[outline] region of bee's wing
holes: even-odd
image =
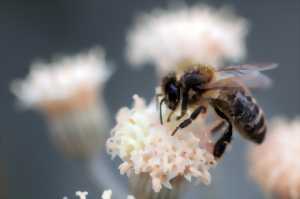
[[[206,87],[202,88],[204,87],[200,88],[205,91],[204,92],[202,96],[203,98],[208,100],[211,99],[219,99],[218,95],[219,97],[218,91],[223,90],[237,90],[241,89],[241,87],[245,88],[245,87],[240,80],[239,80],[235,77],[231,77],[233,78],[228,78],[215,81],[204,86]],[[248,89],[247,88],[243,90],[246,90],[248,93]]]
[[[207,91],[212,90],[232,89],[236,89],[240,88],[242,84],[239,78],[233,77],[229,77],[231,78],[227,78],[215,81],[206,85],[203,89]]]
[[[253,89],[259,88],[264,89],[271,87],[272,83],[272,79],[269,77],[263,74],[258,71],[254,72],[253,72],[247,75],[246,75],[239,77],[235,77],[244,83],[248,88]]]
[[[267,70],[270,70],[275,68],[279,65],[275,63],[262,63],[260,64],[246,64],[242,65],[230,66],[222,67],[217,70],[220,74],[228,75],[241,76],[246,75],[250,73]]]
[[[268,77],[260,73],[256,74],[250,75],[247,75],[239,77],[231,77],[225,78],[218,80],[206,85],[204,89],[207,90],[234,89],[238,89],[241,87],[245,88],[246,90],[259,88],[264,89],[270,87],[272,83],[272,80]]]
[[[271,86],[272,82],[272,80],[267,76],[261,73],[260,71],[269,70],[277,67],[277,64],[273,63],[269,63],[271,64],[251,64],[232,66],[224,67],[217,70],[221,79],[233,78],[238,79],[238,80],[243,82],[248,88],[267,88]]]

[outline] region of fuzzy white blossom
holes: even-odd
[[[110,190],[105,190],[102,194],[101,198],[104,199],[112,199],[112,191]],[[135,197],[131,195],[129,195],[128,194],[127,199],[135,199]]]
[[[110,190],[104,190],[101,196],[101,199],[111,199],[112,197],[112,190],[108,189]],[[88,192],[86,191],[78,191],[75,193],[76,197],[77,195],[79,199],[87,199]],[[128,194],[127,199],[135,199],[135,197],[131,195],[129,195]],[[63,197],[63,199],[68,199],[67,197]]]
[[[246,20],[234,14],[231,9],[226,8],[216,9],[203,5],[164,10],[162,9],[157,9],[147,14],[142,15],[138,17],[134,26],[129,32],[127,38],[127,47],[126,51],[129,62],[134,65],[139,66],[148,62],[155,64],[160,75],[163,75],[171,70],[173,70],[177,67],[184,67],[189,64],[194,63],[198,63],[209,64],[218,66],[223,64],[225,60],[233,61],[237,61],[245,57],[246,53],[245,39],[248,31],[248,26]]]
[[[105,190],[102,194],[101,198],[104,199],[111,199],[112,193],[112,191],[110,190]]]
[[[37,107],[43,104],[51,102],[58,102],[67,100],[77,95],[83,90],[91,90],[100,89],[105,81],[107,80],[111,73],[111,69],[108,68],[108,64],[106,63],[104,51],[100,48],[95,48],[83,53],[73,56],[69,56],[56,59],[49,63],[39,61],[34,63],[26,79],[22,80],[15,80],[12,85],[11,90],[18,98],[22,105],[26,107]]]
[[[87,191],[81,192],[83,191],[77,191],[76,194],[77,197],[78,195],[79,199],[86,199],[88,194],[88,192]]]
[[[252,147],[249,152],[250,156],[250,166],[249,170],[251,175],[262,188],[267,192],[275,193],[281,198],[285,198],[296,199],[300,198],[300,161],[298,158],[300,151],[300,117],[293,120],[289,120],[284,118],[276,118],[269,125],[270,129],[265,141],[262,145]]]
[[[183,129],[174,136],[170,135],[178,123],[176,122],[171,122],[166,125],[162,126],[159,121],[158,112],[153,104],[146,106],[144,100],[135,95],[134,98],[134,104],[132,109],[126,108],[122,108],[117,115],[117,123],[112,132],[111,138],[107,140],[107,151],[114,157],[119,156],[123,162],[119,167],[121,174],[147,174],[151,177],[153,190],[158,193],[163,185],[168,188],[172,187],[170,181],[179,176],[183,176],[190,181],[192,177],[205,184],[210,184],[210,175],[209,170],[215,163],[214,156],[200,143],[208,142],[208,140],[201,140],[196,134],[202,134],[204,129],[198,127],[198,132],[192,132],[190,128]]]
[[[33,64],[27,77],[23,80],[15,80],[12,84],[11,90],[16,96],[23,107],[35,109],[42,112],[46,116],[47,122],[51,131],[52,140],[56,146],[60,148],[65,154],[71,157],[81,158],[85,158],[89,157],[99,150],[103,145],[108,127],[108,114],[102,92],[105,81],[109,78],[111,71],[105,59],[105,52],[100,48],[94,48],[90,50],[74,56],[68,56],[55,59],[51,63],[37,62]]]

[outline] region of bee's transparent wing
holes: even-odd
[[[262,63],[260,64],[248,64],[232,66],[228,66],[219,68],[217,71],[222,74],[227,75],[241,76],[246,75],[250,73],[267,70],[270,70],[275,68],[279,65],[275,63]]]
[[[269,77],[263,74],[258,71],[254,72],[253,72],[247,75],[246,75],[239,77],[235,77],[244,83],[248,88],[254,89],[258,88],[265,89],[270,88],[272,84],[272,79]]]
[[[260,73],[259,74],[243,76],[239,77],[231,77],[225,78],[218,80],[206,85],[204,89],[207,90],[215,90],[234,89],[238,89],[241,87],[243,87],[247,89],[258,89],[256,88],[264,89],[269,88],[272,84],[272,80],[268,77]]]
[[[227,78],[215,81],[206,85],[205,86],[203,89],[208,91],[211,90],[228,89],[235,89],[240,88],[242,83],[241,83],[240,79],[235,77],[230,77],[232,78]]]
[[[217,70],[220,76],[221,80],[231,78],[236,79],[243,82],[248,88],[269,88],[272,84],[272,80],[267,76],[261,73],[260,71],[268,70],[273,69],[277,67],[277,64],[273,63],[268,63],[270,64],[249,64],[233,66],[224,67]]]

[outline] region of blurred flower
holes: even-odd
[[[102,194],[101,198],[104,199],[111,199],[112,195],[112,191],[110,190],[105,190]],[[88,192],[84,191],[85,192],[79,191],[77,191],[76,194],[77,197],[78,195],[79,199],[87,199]],[[129,196],[128,194],[127,199],[135,199],[135,197],[130,195]],[[63,197],[63,199],[67,199],[67,197]]]
[[[112,191],[110,190],[105,190],[102,195],[101,198],[104,199],[111,199],[112,197]],[[127,199],[135,199],[135,197],[130,195],[129,196],[128,194]]]
[[[23,106],[33,108],[44,109],[54,114],[57,112],[65,111],[66,108],[73,109],[75,105],[80,107],[80,104],[84,100],[89,100],[87,99],[82,99],[82,101],[77,99],[78,95],[82,97],[96,89],[102,88],[104,82],[109,78],[111,71],[107,68],[107,64],[105,61],[105,55],[102,49],[96,48],[85,53],[53,60],[52,63],[37,62],[33,64],[29,73],[26,79],[14,81],[11,88],[12,92],[16,95]],[[68,105],[69,101],[73,102]],[[85,98],[92,97],[93,96],[88,96]]]
[[[112,193],[112,191],[110,190],[105,190],[102,195],[101,198],[104,199],[111,199]]]
[[[269,133],[265,141],[262,145],[253,147],[251,148],[249,153],[250,161],[250,174],[263,189],[268,193],[275,193],[279,198],[286,199],[288,198],[293,199],[300,199],[300,161],[298,158],[300,151],[300,118],[295,119],[290,121],[283,118],[276,118],[269,124],[270,128]]]
[[[70,155],[88,155],[100,147],[100,140],[104,141],[105,132],[107,128],[108,116],[102,95],[102,89],[111,72],[105,60],[105,55],[103,50],[99,48],[94,48],[87,52],[73,56],[54,59],[51,63],[37,62],[32,65],[30,72],[27,78],[23,80],[17,80],[12,83],[11,90],[16,96],[23,107],[28,108],[37,109],[46,115],[53,133],[53,137],[57,145]]]
[[[129,175],[133,173],[136,175],[146,175],[150,177],[152,182],[152,187],[155,192],[159,192],[163,186],[172,189],[172,182],[179,178],[183,177],[190,182],[192,177],[207,185],[210,184],[211,179],[209,169],[216,164],[213,156],[206,147],[211,142],[208,136],[204,136],[199,134],[206,134],[205,126],[201,126],[204,118],[200,117],[192,124],[198,124],[197,131],[192,131],[193,126],[183,129],[174,136],[170,135],[179,122],[173,121],[168,123],[163,126],[160,123],[157,111],[153,103],[147,107],[143,99],[135,95],[134,97],[134,104],[132,109],[125,107],[121,109],[117,115],[117,123],[111,133],[111,138],[108,139],[107,144],[108,153],[114,157],[119,156],[123,162],[119,167],[121,174],[125,174]]]
[[[86,197],[88,194],[88,192],[84,191],[85,192],[77,191],[76,194],[77,197],[78,195],[79,199],[86,199]]]
[[[248,31],[247,20],[236,15],[232,10],[227,8],[217,9],[202,5],[203,6],[183,7],[172,10],[166,10],[158,9],[148,14],[145,14],[137,18],[136,23],[133,28],[129,31],[127,38],[127,57],[130,63],[137,66],[149,62],[155,64],[157,71],[159,75],[164,75],[177,67],[184,69],[188,65],[195,63],[211,64],[217,66],[222,65],[225,60],[236,61],[242,59],[246,53],[245,38]]]

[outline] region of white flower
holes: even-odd
[[[104,199],[111,199],[112,193],[112,191],[110,190],[105,190],[102,194],[101,198]]]
[[[111,199],[112,197],[112,192],[109,188],[109,190],[105,190],[102,194],[101,198],[104,199]],[[78,190],[75,194],[80,198],[78,199],[87,199],[88,192],[84,191],[85,192],[79,191]],[[128,194],[127,199],[135,199],[135,197],[131,195],[129,195]],[[67,197],[63,197],[63,199],[67,199]]]
[[[111,199],[112,197],[112,191],[110,190],[105,190],[102,194],[101,198],[104,199]],[[131,195],[129,195],[128,194],[127,199],[135,199],[135,197]]]
[[[170,181],[178,176],[184,176],[188,181],[193,177],[206,184],[210,184],[210,174],[208,171],[215,163],[213,155],[206,150],[205,146],[200,144],[211,140],[200,140],[196,134],[205,133],[205,128],[198,125],[198,132],[192,132],[190,127],[182,130],[174,136],[170,135],[175,126],[179,123],[170,121],[170,124],[162,126],[160,123],[157,111],[153,104],[146,106],[144,100],[135,95],[134,98],[134,105],[132,109],[122,108],[117,115],[117,124],[112,131],[112,137],[107,140],[107,150],[113,157],[118,156],[124,161],[119,167],[122,174],[127,173],[128,175],[131,173],[138,174],[147,173],[152,179],[152,186],[155,192],[159,192],[163,185],[171,189]],[[203,119],[199,116],[199,120]],[[198,136],[203,138],[206,136]],[[203,124],[201,122],[197,124]]]
[[[111,71],[108,66],[105,60],[105,55],[103,50],[99,48],[94,48],[85,53],[80,54],[73,56],[65,57],[58,59],[54,59],[51,63],[37,62],[33,64],[27,78],[23,80],[18,80],[14,81],[11,88],[12,92],[16,95],[21,103],[26,107],[36,107],[49,102],[57,102],[69,99],[77,95],[84,90],[94,90],[100,88],[110,75]]]
[[[227,60],[236,61],[244,57],[246,53],[245,38],[247,34],[248,28],[246,20],[233,14],[232,10],[223,8],[221,9],[216,9],[205,6],[196,6],[194,7],[184,7],[173,10],[163,10],[158,9],[148,14],[145,14],[139,17],[135,25],[129,32],[127,38],[127,57],[130,63],[134,65],[140,65],[149,62],[154,63],[160,75],[163,75],[179,66],[184,66],[188,64],[195,63],[211,64],[218,66]]]
[[[55,59],[50,63],[37,62],[33,64],[27,77],[23,80],[18,80],[14,81],[11,88],[23,107],[35,109],[42,112],[45,115],[51,131],[52,141],[67,155],[71,157],[76,157],[85,158],[89,157],[99,150],[103,144],[108,127],[108,115],[102,93],[102,87],[110,75],[111,71],[105,60],[105,55],[103,50],[99,48],[95,48],[83,53],[72,56]]]
[[[88,192],[84,191],[85,192],[79,191],[77,191],[76,194],[77,197],[78,195],[79,199],[86,199],[86,197],[88,194]]]
[[[282,198],[298,199],[300,196],[300,161],[298,158],[300,151],[300,118],[295,119],[290,121],[283,118],[276,118],[270,124],[270,129],[265,141],[262,145],[252,147],[250,151],[250,174],[262,187],[266,191],[276,193]]]

